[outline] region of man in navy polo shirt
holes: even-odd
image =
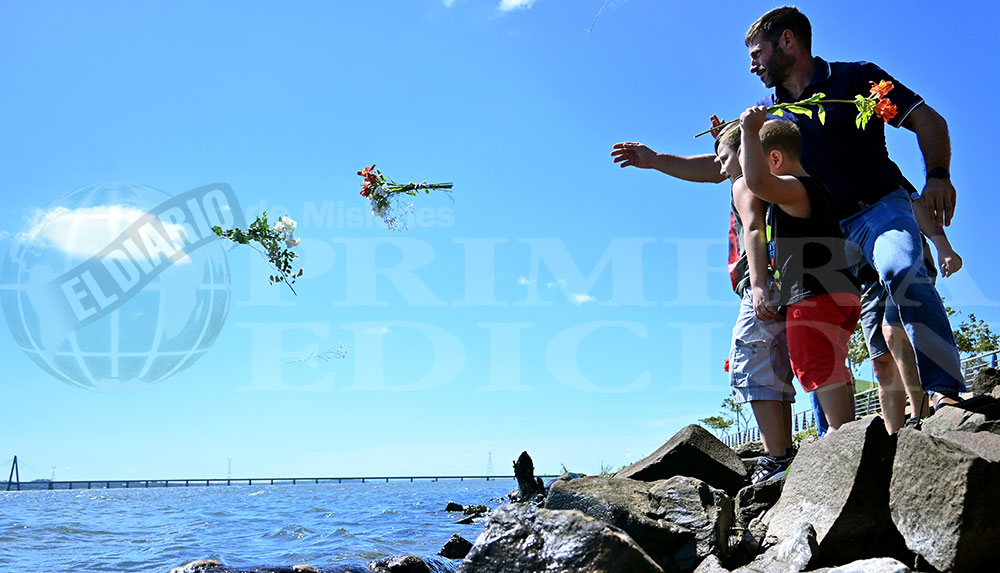
[[[950,144],[946,122],[927,103],[874,64],[830,62],[811,55],[811,27],[807,18],[793,6],[771,10],[752,25],[745,36],[751,59],[750,71],[775,90],[761,105],[797,101],[823,91],[828,99],[853,100],[857,94],[868,94],[872,82],[891,80],[895,86],[889,96],[899,112],[889,123],[894,127],[904,127],[916,133],[927,168],[926,186],[919,198],[905,189],[913,189],[887,154],[883,122],[873,118],[864,130],[855,127],[856,108],[849,104],[826,105],[826,121],[789,114],[784,117],[797,123],[803,139],[802,164],[807,171],[825,184],[833,194],[843,230],[854,259],[866,258],[877,270],[901,316],[915,349],[922,387],[933,394],[935,405],[954,401],[965,388],[958,351],[941,299],[928,277],[922,261],[922,242],[910,200],[922,201],[936,226],[949,225],[954,212],[955,191],[949,179]],[[712,155],[684,156],[656,153],[638,142],[617,143],[611,153],[620,165],[651,168],[688,181],[720,182],[719,172]]]

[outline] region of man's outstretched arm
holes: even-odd
[[[719,183],[726,179],[721,173],[714,154],[683,156],[656,152],[640,142],[622,142],[614,144],[611,154],[615,163],[619,163],[621,167],[632,166],[645,169],[655,169],[663,173],[685,181]]]
[[[933,170],[940,168],[947,171],[950,165],[951,153],[950,141],[947,123],[942,116],[925,103],[912,110],[902,125],[916,134],[928,174],[932,174]],[[929,177],[921,195],[932,222],[938,225],[949,226],[954,214],[956,199],[956,191],[948,177]]]

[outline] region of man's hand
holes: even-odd
[[[949,179],[935,178],[929,178],[920,197],[931,219],[932,223],[943,226],[949,226],[954,214],[956,199],[956,190]]]
[[[761,287],[753,287],[753,305],[756,317],[760,320],[765,321],[773,319],[776,314],[776,310],[771,304],[768,290]]]
[[[767,108],[763,106],[755,106],[748,109],[741,115],[740,122],[743,130],[753,133],[758,133],[766,120]]]
[[[648,169],[653,167],[653,161],[657,154],[645,145],[638,142],[623,142],[614,144],[611,154],[615,163],[620,163],[620,167],[634,166],[638,168]]]

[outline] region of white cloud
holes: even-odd
[[[46,210],[38,209],[28,217],[28,230],[17,234],[14,239],[20,242],[30,242],[40,247],[57,249],[69,257],[86,259],[94,256],[110,244],[135,221],[146,214],[143,210],[133,207],[121,205],[104,205],[71,209],[64,207],[57,207]],[[184,226],[171,223],[161,223],[170,237],[182,237],[185,233]],[[185,254],[177,263],[188,263],[192,260]],[[172,239],[175,249],[182,246],[179,239]]]
[[[524,286],[536,284],[538,280],[529,279],[521,274],[517,280],[517,284]]]
[[[454,3],[455,0],[443,0],[443,2],[444,6],[449,7],[451,7]]]
[[[587,303],[596,301],[596,299],[590,295],[585,293],[575,293],[568,290],[568,283],[563,279],[557,279],[559,280],[547,282],[546,287],[550,289],[558,287],[562,289],[571,303],[577,306]],[[532,284],[536,281],[530,281],[523,276],[518,279],[519,285]]]
[[[519,9],[527,9],[531,7],[536,0],[501,0],[500,4],[497,6],[500,11],[506,12]]]

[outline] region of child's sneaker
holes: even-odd
[[[768,455],[759,458],[750,479],[750,484],[757,484],[781,476],[788,468],[794,456],[794,452],[790,452],[780,458]]]

